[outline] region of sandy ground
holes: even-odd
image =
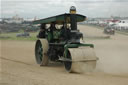
[[[88,39],[84,41],[87,43],[93,43],[95,46],[95,50],[97,57],[99,57],[97,64],[96,70],[92,73],[79,74],[71,73],[66,72],[63,65],[58,63],[50,64],[49,66],[45,67],[40,67],[40,66],[36,64],[35,60],[34,51],[35,42],[27,41],[0,41],[0,85],[128,85],[128,40],[128,36],[121,35],[116,33],[113,37],[112,35],[110,39]],[[79,26],[81,32],[82,31],[85,35],[92,36],[96,36],[98,37],[103,36],[107,36],[102,33],[102,30],[94,28],[94,27],[83,26]]]

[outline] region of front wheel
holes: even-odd
[[[70,61],[64,61],[64,65],[66,70],[69,72],[71,72],[72,62]],[[69,51],[66,52],[68,53],[64,52],[64,56],[66,59],[71,60],[71,55]]]

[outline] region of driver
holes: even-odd
[[[40,29],[40,31],[37,37],[41,38],[45,38],[45,36],[46,24],[41,24]]]

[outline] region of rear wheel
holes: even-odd
[[[35,50],[35,54],[36,62],[39,64],[41,64],[43,57],[43,48],[40,40],[38,40],[36,41]]]

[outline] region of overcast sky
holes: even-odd
[[[31,18],[35,17],[35,16],[39,18],[43,18],[47,17],[64,13],[68,13],[69,11],[70,6],[76,6],[77,12],[77,13],[85,15],[88,17],[101,17],[118,16],[124,16],[128,17],[128,0],[1,0],[0,7],[1,10],[0,17],[11,17],[17,14],[21,17],[26,18]]]

